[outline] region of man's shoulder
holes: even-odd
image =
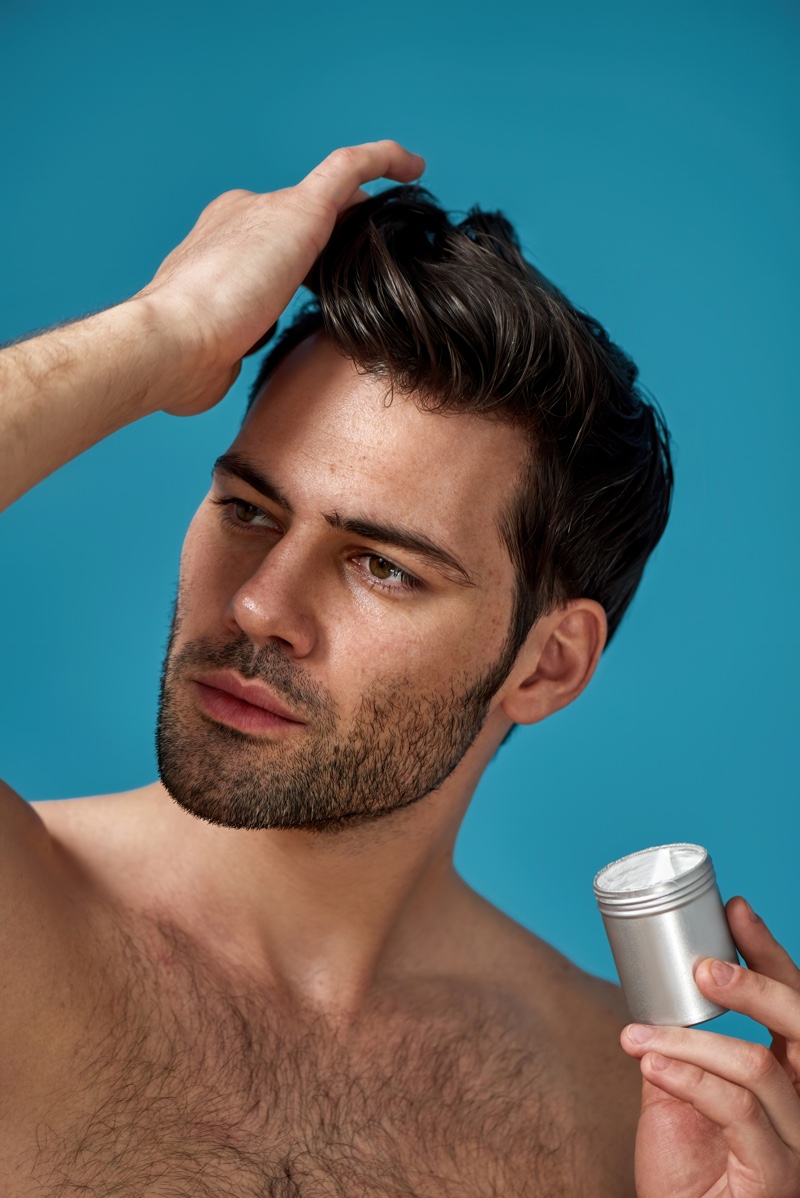
[[[28,801],[25,805],[32,810],[51,836],[59,839],[63,836],[79,841],[102,829],[106,831],[114,825],[127,831],[131,820],[144,808],[147,798],[155,793],[159,788],[156,782],[143,787],[117,793],[103,793],[89,796]]]
[[[485,984],[492,993],[501,996],[497,1015],[521,1040],[546,1047],[547,1067],[559,1084],[554,1088],[570,1106],[593,1144],[606,1143],[610,1153],[631,1154],[640,1102],[641,1080],[638,1064],[622,1051],[618,1038],[629,1017],[620,987],[579,967],[573,960],[477,895],[474,902],[476,940],[484,954]]]
[[[18,982],[20,1002],[28,1002],[31,992],[39,995],[33,1014],[45,1013],[44,995],[67,986],[70,973],[81,970],[87,938],[87,921],[97,898],[107,890],[100,864],[105,860],[109,880],[122,857],[113,853],[114,834],[121,841],[130,836],[132,804],[124,802],[136,793],[76,799],[28,801],[6,782],[0,781],[0,951],[4,965],[5,990],[2,1017],[15,1018],[14,993]]]
[[[49,1064],[41,1052],[41,1043],[66,1040],[79,1034],[78,1020],[72,1018],[73,1007],[64,1001],[67,994],[78,992],[85,981],[80,972],[80,955],[86,932],[79,917],[80,905],[74,902],[81,882],[69,854],[64,852],[35,807],[5,782],[0,782],[0,959],[3,963],[3,1001],[0,1005],[0,1041],[3,1045],[2,1070],[12,1086],[3,1088],[3,1096],[16,1092],[16,1078],[29,1089],[50,1084]]]
[[[75,877],[83,876],[93,891],[105,893],[107,897],[124,898],[125,886],[132,872],[143,869],[148,847],[159,839],[147,822],[152,809],[149,802],[159,790],[158,783],[127,791],[74,798],[33,801],[29,806],[44,828],[48,839],[55,851],[68,861]]]
[[[35,807],[6,782],[0,781],[0,904],[4,917],[0,922],[4,935],[14,936],[19,926],[18,920],[24,920],[26,910],[30,910],[33,918],[40,918],[58,890],[64,865],[47,825]]]
[[[33,848],[36,842],[43,840],[44,832],[42,821],[37,817],[30,804],[8,783],[0,779],[0,822],[3,832],[2,842],[6,843],[11,837]]]
[[[471,936],[484,974],[503,984],[523,1006],[534,1006],[541,1017],[552,1019],[563,1025],[578,1017],[622,1029],[628,1018],[622,993],[618,986],[583,969],[566,955],[472,890],[469,895]]]

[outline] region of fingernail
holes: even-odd
[[[641,1044],[650,1040],[655,1033],[655,1029],[649,1026],[633,1024],[627,1028],[629,1037],[634,1043]]]
[[[723,986],[727,985],[732,979],[734,975],[734,970],[733,966],[720,960],[714,960],[710,965],[710,970],[715,981],[718,985]]]
[[[653,1069],[661,1071],[667,1069],[671,1062],[669,1059],[657,1053],[653,1053],[650,1057],[650,1063]]]
[[[753,923],[758,923],[762,922],[761,918],[755,913],[749,903],[745,899],[745,904],[750,918]]]

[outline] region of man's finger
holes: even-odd
[[[800,1155],[800,1101],[788,1076],[775,1056],[764,1046],[695,1029],[631,1025],[622,1033],[621,1044],[630,1055],[642,1057],[655,1051],[672,1060],[695,1066],[755,1095],[778,1134],[796,1152]]]
[[[396,142],[385,140],[335,150],[304,178],[300,186],[309,191],[316,192],[320,198],[333,203],[338,211],[352,200],[355,192],[367,182],[381,178],[387,178],[400,182],[410,182],[419,177],[425,169],[424,159],[407,151]]]
[[[770,1198],[797,1198],[800,1181],[800,1163],[796,1155],[776,1132],[758,1100],[751,1092],[690,1064],[669,1059],[658,1053],[648,1053],[642,1060],[642,1072],[646,1079],[672,1096],[690,1104],[694,1109],[718,1126],[728,1146],[743,1167],[758,1177],[761,1188],[754,1191]]]
[[[733,937],[742,956],[751,970],[780,982],[800,993],[800,970],[787,952],[771,933],[762,919],[754,913],[744,898],[736,896],[727,903],[726,912]]]
[[[695,972],[695,981],[702,993],[723,1006],[749,1016],[772,1031],[794,1041],[800,1041],[800,993],[788,985],[760,973],[724,962],[707,959],[699,964]]]

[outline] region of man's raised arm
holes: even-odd
[[[9,347],[0,352],[0,511],[46,476],[112,432],[156,410],[187,416],[208,410],[222,398],[237,377],[242,359],[279,317],[326,244],[339,214],[362,197],[361,184],[381,176],[406,183],[420,176],[425,163],[389,140],[334,151],[297,186],[268,194],[239,191],[226,192],[207,207],[186,239],[167,257],[150,284],[130,300],[108,310]]]

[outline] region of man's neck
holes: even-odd
[[[213,826],[177,806],[160,784],[148,789],[148,805],[159,833],[157,870],[173,908],[210,943],[245,961],[266,980],[337,1019],[355,1016],[370,991],[384,980],[423,971],[430,962],[442,962],[468,891],[455,872],[452,859],[456,834],[474,786],[485,763],[464,759],[455,774],[435,793],[384,818],[341,831],[268,830],[254,831]]]

